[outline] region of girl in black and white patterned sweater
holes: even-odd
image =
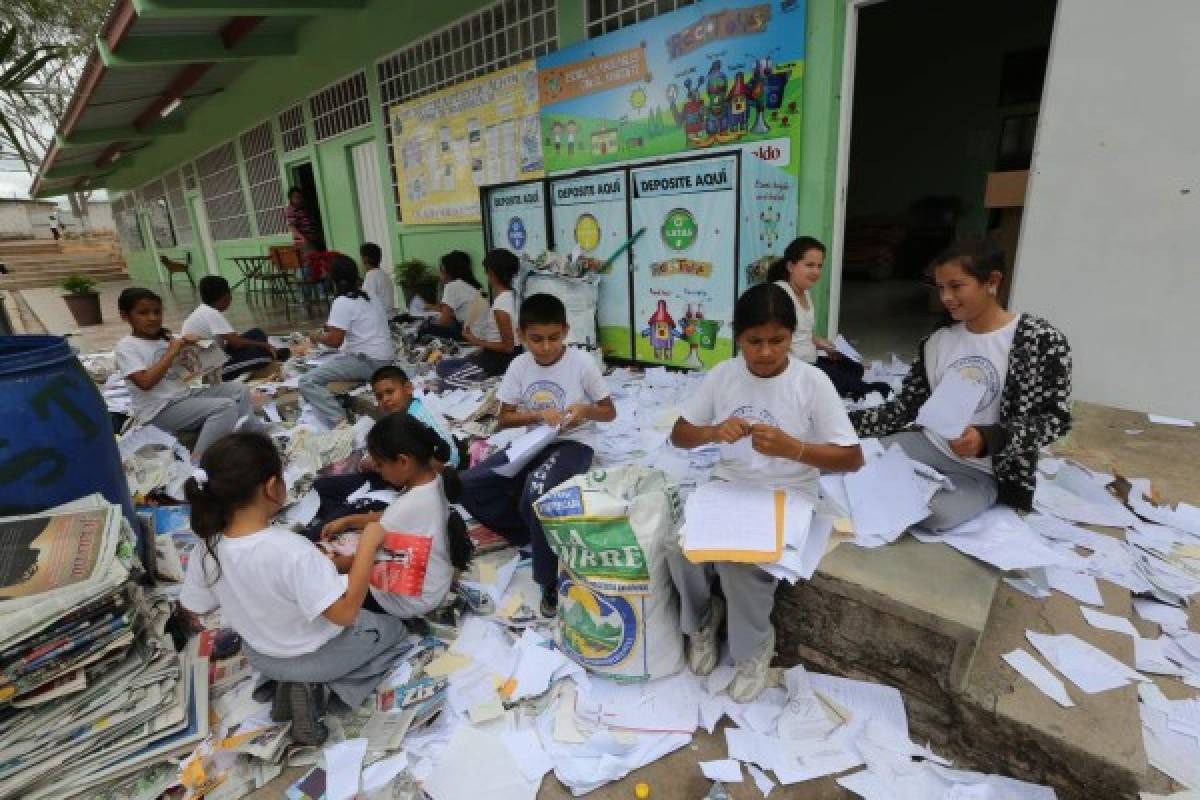
[[[921,524],[931,530],[944,531],[966,522],[998,501],[1022,511],[1032,507],[1039,450],[1065,434],[1070,429],[1071,352],[1064,334],[1035,315],[1010,313],[999,301],[998,290],[1004,276],[1003,253],[987,240],[957,243],[932,262],[932,277],[952,323],[938,329],[921,343],[916,359],[897,396],[884,405],[850,414],[859,435],[883,437],[883,445],[899,444],[911,459],[932,466],[948,478],[955,488],[939,490],[930,501],[931,515]],[[985,386],[971,421],[960,437],[947,440],[931,430],[911,427],[920,409],[944,376],[952,370]]]

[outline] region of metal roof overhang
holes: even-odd
[[[56,130],[55,140],[44,157],[29,194],[37,198],[103,186],[119,159],[136,158],[136,152],[157,138],[183,132],[190,114],[208,98],[229,86],[246,68],[258,60],[296,54],[298,29],[313,16],[363,9],[367,0],[257,0],[214,2],[207,0],[117,0],[102,26],[74,94]]]

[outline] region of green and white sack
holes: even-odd
[[[620,681],[642,681],[670,676],[683,668],[684,663],[677,597],[670,577],[667,556],[669,544],[678,534],[683,509],[677,491],[661,471],[634,466],[606,470],[595,470],[572,478],[549,491],[534,504],[550,546],[559,557],[557,643],[564,653],[591,672]]]

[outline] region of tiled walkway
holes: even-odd
[[[128,325],[122,321],[117,309],[117,297],[123,289],[135,285],[131,281],[99,284],[104,324],[78,328],[62,298],[63,292],[60,288],[25,289],[21,292],[24,299],[49,333],[69,336],[72,343],[82,353],[111,350],[119,339],[130,331]],[[298,330],[311,330],[324,323],[325,311],[321,305],[310,310],[301,305],[291,305],[289,318],[280,302],[264,302],[256,298],[253,305],[247,303],[245,295],[236,292],[232,306],[225,313],[232,326],[239,331],[259,327],[270,333],[282,333]],[[182,323],[199,302],[199,295],[188,286],[177,285],[173,293],[160,286],[149,286],[163,298],[165,327],[177,332]]]

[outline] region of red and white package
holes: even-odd
[[[371,574],[370,585],[378,589],[393,594],[410,597],[418,597],[422,595],[424,583],[433,541],[432,537],[424,534],[389,532],[384,534],[383,543],[377,552]]]

